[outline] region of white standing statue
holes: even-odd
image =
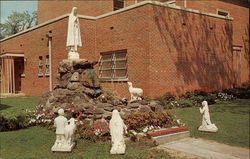
[[[112,147],[110,151],[111,154],[125,154],[126,144],[125,146],[124,136],[124,132],[127,133],[127,128],[122,119],[120,116],[119,112],[117,110],[113,110],[112,115],[112,117],[109,124],[111,137]]]
[[[138,100],[142,100],[143,90],[140,88],[133,88],[132,83],[131,82],[127,82],[129,90],[131,97],[131,101]]]
[[[215,132],[219,131],[218,130],[218,129],[215,124],[212,124],[210,118],[209,110],[207,101],[203,101],[202,104],[202,108],[199,108],[201,114],[203,115],[202,120],[202,125],[197,129],[200,131]]]
[[[51,151],[61,151],[68,152],[72,151],[73,148],[75,144],[73,141],[73,137],[76,127],[75,123],[75,119],[73,118],[72,117],[69,121],[63,116],[64,114],[64,110],[59,108],[58,113],[59,116],[55,118],[54,123],[55,128],[56,126],[56,140],[52,148],[51,147]],[[70,122],[70,124],[67,123]]]
[[[82,47],[81,35],[80,30],[80,26],[79,21],[77,15],[77,8],[75,7],[73,7],[71,12],[69,16],[68,24],[67,41],[66,45],[68,52],[68,59],[79,59],[79,55],[77,51],[78,49],[78,47]]]

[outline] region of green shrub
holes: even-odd
[[[21,114],[17,116],[12,116],[8,117],[8,118],[1,114],[0,115],[0,124],[1,122],[0,128],[0,132],[4,131],[19,130],[17,129],[27,128],[29,125],[29,115],[24,113],[25,114]]]
[[[237,98],[244,99],[250,99],[250,85],[249,85],[244,88],[237,88],[227,89],[223,90],[223,93],[227,93],[228,95],[232,95]]]
[[[183,108],[188,107],[192,107],[194,104],[192,100],[186,99],[179,99],[177,100],[178,106],[178,107]]]
[[[201,90],[195,90],[194,93],[195,96],[207,96],[208,94],[209,93]]]
[[[197,91],[193,92],[189,92],[185,93],[183,97],[186,99],[188,99],[192,100],[194,105],[197,105],[202,104],[200,103],[205,100],[209,103],[207,104],[212,104],[216,103],[215,100],[217,99],[217,95],[214,93],[209,93],[202,91]]]
[[[217,95],[213,93],[208,93],[207,96],[204,97],[204,101],[205,99],[208,103],[209,104],[214,104],[217,102],[215,100],[217,99]]]
[[[194,105],[198,105],[199,104],[206,99],[204,98],[206,97],[199,95],[200,96],[195,96],[195,95],[191,97],[188,99],[192,100]]]
[[[170,109],[174,108],[173,104],[171,104],[171,102],[176,100],[176,96],[168,92],[166,93],[162,96],[156,99],[162,104],[160,105],[163,105],[165,109]]]

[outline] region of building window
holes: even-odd
[[[217,10],[217,14],[222,16],[229,17],[229,12],[227,11],[222,10],[218,9]]]
[[[124,8],[124,0],[113,0],[113,5],[114,11],[117,10]]]
[[[38,76],[43,76],[43,60],[42,62],[43,58],[42,56],[39,56],[39,69]]]
[[[99,68],[99,77],[101,81],[127,81],[127,50],[119,50],[115,51],[105,52],[100,53]]]
[[[49,59],[49,55],[47,55],[46,58],[46,70],[45,75],[48,76],[49,76],[50,72],[50,66]]]

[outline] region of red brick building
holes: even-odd
[[[235,1],[224,0],[210,1],[181,0],[171,1],[111,0],[103,1],[38,1],[38,25],[32,28],[1,40],[1,93],[12,93],[21,92],[31,96],[39,96],[44,92],[50,90],[50,80],[53,88],[56,84],[57,68],[59,61],[67,58],[66,43],[68,14],[74,6],[78,8],[83,47],[78,50],[80,57],[93,61],[99,61],[99,65],[94,67],[102,80],[102,85],[105,89],[114,91],[122,97],[129,95],[126,82],[131,81],[135,87],[141,87],[144,91],[144,95],[154,97],[159,96],[167,92],[171,92],[179,95],[189,90],[205,88],[219,90],[224,88],[239,87],[245,83],[249,83],[249,6],[247,1],[243,0]],[[51,66],[49,62],[49,51],[51,55]]]

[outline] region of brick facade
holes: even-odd
[[[128,10],[100,18],[96,19],[92,19],[80,18],[83,47],[79,49],[80,57],[93,61],[98,61],[100,56],[100,52],[112,51],[116,50],[127,49],[128,63],[128,80],[132,82],[134,86],[142,88],[145,96],[157,97],[167,92],[171,92],[179,95],[188,90],[192,90],[202,88],[216,89],[229,88],[235,86],[241,86],[242,83],[249,83],[249,56],[248,52],[249,46],[247,42],[249,33],[246,32],[248,23],[248,8],[220,1],[216,2],[212,6],[229,6],[234,5],[234,8],[230,10],[230,15],[235,20],[230,20],[189,12],[182,9],[177,9],[151,4],[147,4]],[[23,52],[25,56],[25,78],[22,78],[22,92],[31,96],[39,96],[44,92],[49,90],[49,76],[38,77],[38,70],[39,56],[43,56],[44,72],[45,74],[45,60],[48,53],[48,39],[45,35],[52,30],[52,59],[53,87],[56,83],[57,67],[59,62],[67,57],[66,47],[67,17],[59,20],[1,42],[1,52]],[[111,90],[123,97],[128,97],[129,95],[126,82],[102,82],[104,89]],[[53,14],[45,13],[40,17],[41,22],[54,18],[69,12],[72,6],[58,2],[58,7],[60,10],[53,9]],[[51,3],[44,1],[39,1],[39,12],[43,12],[44,6],[48,5],[47,9],[57,4],[55,2]],[[86,15],[97,15],[112,11],[112,5],[108,4],[110,8],[99,12],[92,12],[85,8]],[[233,45],[239,45],[241,49],[240,55],[235,55],[232,49]],[[204,9],[205,1],[198,6],[205,11],[212,11]],[[80,14],[84,14],[83,8],[78,8]],[[240,63],[240,67],[235,68],[236,62]],[[72,2],[73,6],[77,6],[78,3]],[[98,66],[94,66],[97,73],[98,73]],[[96,7],[101,6],[104,8],[109,8],[99,4]],[[126,2],[127,6],[134,4]],[[89,5],[80,5],[87,7]]]

